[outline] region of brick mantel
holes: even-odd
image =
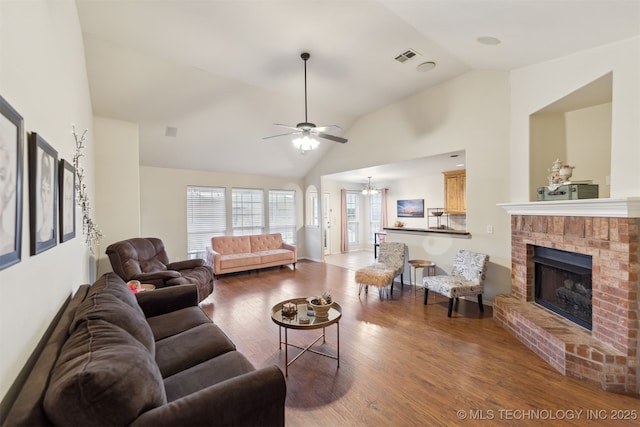
[[[640,198],[623,199],[591,199],[585,201],[513,203],[501,204],[511,215],[512,284],[511,295],[498,295],[494,302],[494,319],[533,351],[565,375],[599,384],[604,390],[640,396],[639,353],[639,255]],[[534,264],[531,258],[534,246],[542,246],[592,256],[593,314],[593,330],[589,331],[536,304],[533,295]]]

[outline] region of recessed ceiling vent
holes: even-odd
[[[419,55],[417,52],[411,49],[409,49],[395,57],[395,61],[396,60],[401,63],[404,63],[410,60]]]

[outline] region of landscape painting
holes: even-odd
[[[407,218],[424,218],[424,199],[411,199],[407,200],[397,200],[397,216]]]

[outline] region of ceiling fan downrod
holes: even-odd
[[[306,126],[311,125],[308,121],[307,102],[307,62],[310,57],[310,55],[308,52],[304,52],[300,55],[304,62],[304,92],[305,114],[305,122],[297,126],[304,125],[302,126],[308,125]]]

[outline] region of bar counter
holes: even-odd
[[[450,235],[458,237],[466,237],[470,238],[471,234],[467,231],[447,229],[423,228],[397,227],[384,227],[383,230],[387,232],[412,233],[438,234],[443,234]]]

